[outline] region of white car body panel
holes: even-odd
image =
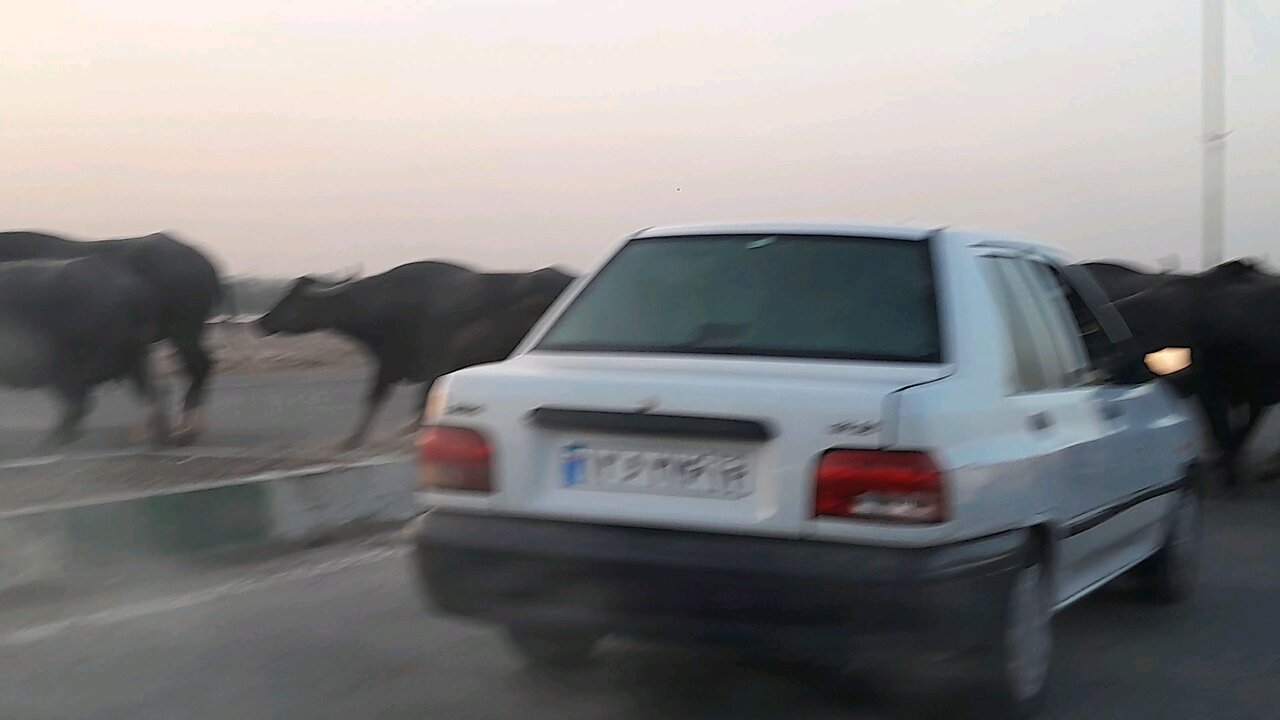
[[[884,423],[886,404],[897,389],[943,377],[948,367],[939,365],[904,366],[738,358],[658,356],[650,357],[534,353],[446,379],[450,405],[485,405],[483,414],[464,421],[446,417],[450,424],[486,431],[499,459],[497,490],[490,498],[493,510],[516,515],[570,518],[667,527],[704,527],[733,532],[794,536],[810,531],[811,486],[800,479],[812,474],[817,455],[833,444],[827,428],[838,423]],[[567,434],[533,427],[525,417],[536,407],[557,406],[629,412],[653,399],[662,413],[765,420],[778,434],[755,453],[757,491],[747,499],[730,501],[561,488],[553,469],[561,447],[576,441],[601,441],[589,434]],[[662,440],[638,441],[614,439],[611,446],[704,450],[737,449],[735,443]],[[879,447],[887,438],[883,429],[841,439],[845,447]],[[503,392],[478,394],[470,388],[500,387]],[[505,481],[516,468],[522,468],[519,481]]]
[[[426,505],[506,515],[905,547],[930,547],[1033,526],[1045,526],[1054,541],[1056,600],[1062,606],[1158,549],[1176,496],[1170,493],[1137,502],[1090,528],[1089,513],[1114,507],[1152,487],[1176,481],[1198,455],[1197,430],[1168,389],[1154,382],[1136,386],[1085,386],[1019,394],[1010,391],[1012,353],[996,299],[977,259],[989,251],[1060,263],[1062,256],[1030,244],[968,233],[848,225],[756,224],[648,229],[632,237],[762,233],[859,236],[932,243],[945,362],[918,364],[663,354],[554,353],[535,350],[538,340],[592,278],[590,273],[565,293],[508,361],[464,370],[441,379],[432,392],[433,422],[481,430],[493,445],[495,493],[482,497],[439,491],[420,494]],[[812,517],[813,474],[821,452],[834,447],[926,450],[944,473],[951,518],[933,526]],[[578,441],[628,449],[746,452],[754,465],[755,493],[739,499],[701,498],[563,487],[557,472],[562,447]],[[772,438],[756,445],[653,438],[622,438],[546,430],[530,422],[528,413],[542,406],[632,412],[647,406],[651,412],[759,420],[775,431]],[[875,430],[852,434],[831,432],[840,423],[872,423]],[[1030,429],[1027,421],[1040,413],[1053,417],[1051,429]]]

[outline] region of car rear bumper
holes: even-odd
[[[951,653],[983,645],[998,636],[1006,593],[1020,559],[1025,534],[1012,532],[935,548],[909,549],[487,516],[434,511],[415,519],[411,531],[416,547],[415,564],[429,602],[440,612],[498,623],[685,640],[764,644],[801,650],[902,650]]]

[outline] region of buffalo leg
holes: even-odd
[[[1232,436],[1231,442],[1234,449],[1236,466],[1238,466],[1240,458],[1255,430],[1259,427],[1265,406],[1255,401],[1248,401],[1247,406],[1247,415],[1243,423],[1236,426],[1233,417]]]
[[[1232,431],[1231,405],[1221,394],[1211,391],[1202,391],[1199,400],[1220,453],[1219,464],[1224,476],[1225,485],[1230,489],[1237,486],[1237,466],[1238,447],[1235,442],[1238,435]]]
[[[366,405],[361,417],[354,430],[343,443],[343,449],[350,450],[359,447],[364,443],[370,429],[385,403],[393,381],[383,368],[379,369],[370,387],[366,400]]]
[[[166,443],[169,439],[170,428],[168,419],[167,394],[164,388],[157,384],[151,371],[149,351],[144,351],[131,368],[129,379],[135,393],[150,409],[140,429],[139,440],[148,440],[157,445]]]
[[[1242,475],[1240,464],[1245,447],[1261,417],[1263,408],[1260,404],[1252,401],[1246,403],[1244,409],[1225,398],[1217,401],[1216,415],[1219,425],[1214,432],[1222,450],[1222,462],[1225,480],[1228,487],[1233,488],[1237,486]],[[1239,417],[1241,408],[1245,411],[1243,420]]]
[[[1259,428],[1264,415],[1269,407],[1265,402],[1251,401],[1249,405],[1249,422],[1245,432],[1246,439]],[[1269,463],[1269,467],[1264,467],[1259,479],[1266,482],[1277,480],[1277,471],[1276,462],[1279,458],[1273,455]]]
[[[89,388],[80,382],[68,380],[61,383],[54,389],[62,404],[62,411],[58,422],[41,444],[47,447],[58,447],[72,442],[82,433],[81,422],[89,411],[91,404]]]
[[[183,445],[192,443],[203,431],[203,406],[206,386],[213,364],[210,354],[204,346],[200,333],[198,332],[175,337],[172,341],[189,377],[189,385],[184,397],[182,413],[180,422],[173,434],[174,441]]]
[[[1250,430],[1260,421],[1266,409],[1266,405],[1264,403],[1256,401],[1249,401],[1249,426]]]
[[[1235,444],[1238,458],[1246,447],[1254,432],[1260,424],[1261,411],[1255,412],[1254,404],[1250,403],[1250,410],[1248,418],[1244,424],[1239,430],[1235,440]]]

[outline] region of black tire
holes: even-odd
[[[970,702],[965,703],[975,710],[973,716],[990,720],[1031,718],[1044,706],[1052,662],[1052,606],[1051,579],[1041,550],[1030,546],[1026,551],[1025,559],[1003,599],[1002,626],[999,635],[978,658],[977,676],[967,690]]]
[[[530,666],[542,669],[566,670],[584,667],[602,636],[580,632],[556,631],[512,626],[507,628],[507,640],[510,645]]]
[[[1180,493],[1173,510],[1169,529],[1161,548],[1137,568],[1135,574],[1141,595],[1158,604],[1176,604],[1188,598],[1196,586],[1202,539],[1202,502],[1200,493],[1193,489],[1186,489]]]

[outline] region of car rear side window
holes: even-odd
[[[941,362],[942,353],[929,241],[797,235],[715,235],[639,239],[628,243],[584,289],[539,342],[538,349],[560,351],[647,352],[853,359],[905,362]]]
[[[1107,333],[1094,310],[1081,295],[1079,290],[1069,278],[1058,268],[1048,267],[1053,280],[1062,291],[1070,310],[1073,322],[1072,327],[1078,334],[1092,369],[1104,371],[1100,380],[1110,383],[1137,384],[1153,379],[1135,365],[1129,373],[1120,369],[1130,366],[1121,361],[1122,349]]]
[[[1013,261],[1031,290],[1034,301],[1031,307],[1041,320],[1042,331],[1049,341],[1054,358],[1063,374],[1058,380],[1058,384],[1065,386],[1075,386],[1088,372],[1088,362],[1079,340],[1080,334],[1073,318],[1063,289],[1055,280],[1048,265],[1040,261],[1020,259]]]
[[[987,257],[982,259],[982,265],[993,289],[1013,355],[1013,384],[1017,392],[1034,392],[1052,387],[1051,374],[1043,359],[1035,337],[1034,317],[1028,310],[1030,299],[1024,285],[1017,276],[1009,258]]]

